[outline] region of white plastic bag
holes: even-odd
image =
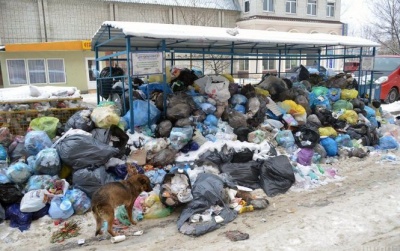
[[[32,212],[36,212],[44,208],[49,199],[48,194],[49,194],[47,190],[45,189],[41,189],[37,190],[32,190],[26,193],[23,197],[20,204],[20,211],[23,212],[27,213]]]
[[[228,101],[231,95],[230,96],[229,87],[229,80],[222,76],[211,76],[211,82],[207,82],[206,84],[205,91],[210,97],[220,102],[224,102]]]

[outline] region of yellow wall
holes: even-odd
[[[86,72],[86,65],[85,58],[94,58],[96,54],[92,51],[53,51],[31,52],[0,52],[0,60],[1,68],[3,75],[3,84],[5,88],[10,87],[15,87],[19,85],[14,85],[10,86],[8,78],[8,75],[6,63],[6,59],[32,59],[36,58],[40,59],[55,58],[64,58],[64,63],[66,75],[66,84],[43,84],[41,85],[62,86],[73,86],[78,88],[82,92],[86,92],[88,89],[87,77]],[[104,55],[103,52],[100,56]]]

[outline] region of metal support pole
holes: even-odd
[[[133,86],[132,82],[131,63],[131,54],[130,56],[131,50],[131,41],[129,36],[127,37],[126,38],[126,46],[127,56],[126,54],[127,62],[127,69],[129,92],[129,98],[130,110],[129,108],[130,118],[129,125],[130,129],[130,133],[134,134],[135,133],[134,126],[134,118],[133,99]]]
[[[98,48],[99,47],[95,46],[95,54],[96,62],[95,60],[96,68],[96,89],[97,104],[99,104],[100,100],[101,83],[99,82],[102,81],[98,79],[100,76],[99,65],[99,61],[97,61],[98,57],[99,57],[99,53]]]

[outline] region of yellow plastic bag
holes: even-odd
[[[48,135],[50,139],[52,139],[56,136],[57,126],[59,122],[59,119],[54,117],[38,117],[40,118],[36,118],[31,121],[29,126],[32,130],[39,131],[44,131]]]
[[[270,94],[268,90],[265,90],[261,88],[257,87],[255,87],[256,94],[266,97],[271,95]]]
[[[109,106],[105,106],[107,107],[98,107],[94,108],[91,114],[91,118],[92,120],[98,128],[104,128],[106,129],[111,127],[111,125],[118,125],[120,121],[120,116],[118,116],[113,108]]]
[[[320,136],[328,136],[328,137],[332,136],[336,137],[337,135],[337,134],[336,130],[332,127],[322,127],[318,129],[319,131]]]
[[[163,81],[163,75],[161,74],[155,74],[157,75],[153,75],[149,76],[148,81],[150,83],[157,82],[162,83]],[[167,83],[170,83],[171,81],[171,73],[170,66],[166,66],[166,77]]]
[[[357,97],[358,95],[358,91],[354,89],[343,89],[341,93],[341,99],[346,100],[353,99]]]
[[[145,199],[144,204],[146,208],[144,212],[144,218],[147,219],[151,219],[162,218],[167,216],[171,214],[171,209],[164,206],[160,200],[160,199],[159,195],[154,193],[150,193],[148,197]]]
[[[235,82],[233,77],[232,76],[232,75],[225,73],[220,75],[222,75],[222,76],[228,79],[229,83],[234,83]]]
[[[281,107],[288,113],[292,115],[302,115],[306,113],[306,111],[304,107],[298,104],[291,100],[286,100],[281,103]]]
[[[337,119],[341,120],[345,120],[348,123],[352,125],[353,125],[357,124],[358,120],[358,114],[353,110],[347,110]]]

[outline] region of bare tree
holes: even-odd
[[[373,21],[370,26],[365,29],[372,38],[381,44],[382,47],[380,49],[381,53],[387,54],[391,54],[400,55],[400,0],[375,0],[372,6],[371,10],[377,21]]]

